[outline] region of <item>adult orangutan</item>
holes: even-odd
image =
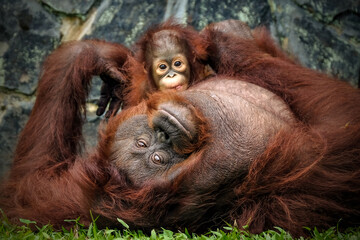
[[[124,220],[134,229],[168,228],[200,231],[229,222],[241,226],[248,225],[251,232],[258,232],[278,226],[296,235],[304,234],[302,226],[323,228],[335,225],[341,219],[340,226],[358,225],[360,221],[360,119],[360,92],[346,83],[305,68],[288,59],[274,44],[264,29],[251,32],[239,21],[227,21],[207,26],[200,35],[211,42],[207,47],[211,66],[219,75],[192,86],[186,91],[158,91],[137,105],[126,109],[111,117],[101,133],[98,146],[90,153],[81,153],[83,113],[91,76],[103,74],[114,79],[122,79],[128,72],[120,70],[109,71],[109,66],[123,66],[128,56],[128,51],[119,45],[94,41],[75,42],[61,46],[47,60],[39,83],[37,99],[29,120],[19,139],[12,170],[1,191],[1,207],[12,221],[21,218],[35,220],[39,224],[51,223],[56,227],[71,224],[64,219],[74,219],[80,216],[84,224],[91,222],[90,212],[100,216],[97,222],[99,226],[117,226],[117,217]]]

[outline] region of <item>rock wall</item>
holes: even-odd
[[[310,0],[167,0],[12,0],[0,0],[0,176],[4,174],[11,164],[11,160],[17,137],[27,120],[35,99],[35,93],[42,62],[47,55],[62,42],[72,40],[96,38],[117,42],[129,46],[151,25],[160,22],[173,15],[180,21],[191,25],[200,30],[209,23],[232,18],[247,22],[252,28],[261,25],[267,26],[283,49],[297,56],[305,66],[320,70],[349,82],[354,86],[359,87],[360,61],[360,0],[348,0],[344,1],[332,0],[322,1]],[[96,143],[96,129],[101,119],[94,114],[101,84],[100,78],[94,77],[93,86],[88,102],[88,120],[84,128],[88,147]]]

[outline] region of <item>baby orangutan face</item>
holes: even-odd
[[[151,69],[152,71],[152,77],[155,84],[159,90],[173,89],[178,90],[184,90],[188,88],[190,75],[190,67],[187,59],[185,54],[186,50],[185,45],[181,43],[178,37],[176,32],[169,30],[164,30],[155,34],[151,49],[153,53],[147,56],[151,55],[152,63]]]

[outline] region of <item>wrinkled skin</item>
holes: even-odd
[[[124,171],[131,180],[140,186],[154,179],[158,178],[168,182],[168,178],[172,179],[182,172],[183,162],[190,157],[192,152],[179,154],[186,146],[196,143],[197,129],[201,128],[198,124],[205,124],[193,117],[198,110],[207,121],[210,135],[207,144],[208,151],[202,156],[204,162],[212,166],[209,170],[201,169],[209,173],[209,178],[202,176],[191,180],[195,182],[199,181],[196,187],[203,186],[212,189],[211,181],[215,184],[227,180],[225,172],[231,176],[236,172],[246,172],[249,165],[253,159],[264,151],[266,144],[280,129],[287,128],[293,120],[291,113],[285,104],[272,93],[252,84],[229,79],[210,79],[181,94],[189,103],[178,103],[172,100],[161,104],[156,108],[156,112],[151,114],[150,118],[145,115],[136,115],[120,124],[116,132],[112,148],[111,157],[113,163],[120,171]],[[228,161],[218,161],[224,158]]]
[[[224,184],[231,186],[240,181],[245,177],[251,162],[259,156],[266,148],[268,142],[280,131],[288,131],[294,120],[287,106],[276,96],[272,93],[255,85],[231,79],[220,79],[214,78],[203,82],[184,92],[176,94],[172,92],[160,93],[150,97],[147,103],[137,105],[135,113],[142,113],[133,115],[133,109],[124,110],[118,117],[117,127],[110,150],[110,166],[126,178],[133,188],[146,192],[150,188],[150,192],[145,193],[147,201],[158,202],[163,209],[162,198],[172,201],[175,206],[159,219],[156,217],[164,211],[155,206],[152,212],[143,211],[138,218],[127,219],[126,214],[122,213],[122,217],[127,223],[146,228],[152,228],[158,225],[173,228],[174,224],[187,226],[189,222],[194,223],[200,220],[195,228],[188,229],[201,231],[206,230],[206,226],[201,219],[205,216],[213,216],[213,208],[227,210],[231,207],[236,198],[231,188],[223,188]],[[119,213],[114,209],[110,212],[100,206],[92,210],[109,219],[114,219]],[[212,198],[216,198],[216,203],[211,203],[211,208],[206,204],[200,208],[198,201],[210,201],[205,194],[213,191]],[[181,202],[190,197],[193,193],[198,193],[197,198],[189,201],[194,203],[182,206]],[[163,193],[164,189],[175,189],[176,198],[169,196],[169,192]],[[225,217],[211,219],[211,224],[221,224]],[[156,155],[160,155],[160,162],[155,159]],[[177,216],[181,216],[180,222]]]

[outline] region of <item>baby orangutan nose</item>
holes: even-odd
[[[176,73],[171,71],[171,72],[168,73],[167,77],[172,78],[176,76]]]

